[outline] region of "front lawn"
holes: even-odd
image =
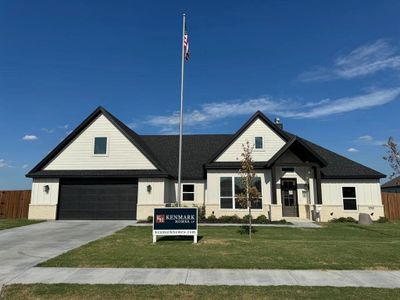
[[[193,244],[191,239],[174,240],[170,238],[164,238],[155,244],[151,243],[151,227],[128,227],[110,236],[90,243],[41,264],[48,267],[94,267],[191,268],[231,268],[284,269],[400,269],[400,223],[393,224],[376,224],[369,226],[362,226],[355,224],[328,224],[322,228],[283,228],[257,227],[257,231],[250,242],[247,235],[238,233],[238,227],[200,227],[199,232],[202,237],[197,245]]]
[[[0,299],[77,299],[177,299],[276,299],[399,299],[400,293],[399,289],[350,288],[314,287],[285,286],[263,287],[233,286],[167,286],[131,285],[88,285],[56,284],[50,285],[37,284],[33,285],[13,285],[5,287]]]
[[[0,219],[0,230],[2,230],[17,227],[29,225],[41,222],[43,221],[32,220],[22,219]]]

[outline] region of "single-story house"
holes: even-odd
[[[284,130],[280,122],[273,122],[258,110],[235,134],[209,134],[183,135],[182,184],[181,190],[177,191],[178,157],[178,135],[139,135],[100,106],[25,176],[33,178],[29,219],[145,219],[153,214],[153,208],[168,206],[176,202],[177,193],[181,193],[183,206],[204,206],[207,216],[237,215],[241,218],[249,212],[239,205],[236,196],[241,189],[239,174],[242,146],[247,140],[254,145],[253,157],[256,174],[255,185],[261,193],[258,203],[253,209],[254,216],[265,215],[272,220],[286,218],[313,219],[316,215],[323,221],[340,217],[358,217],[358,213],[369,213],[374,220],[384,215],[381,199],[380,178],[386,177],[378,172],[335,153]]]
[[[397,177],[387,182],[381,186],[381,188],[382,192],[393,193],[400,193],[400,176]]]

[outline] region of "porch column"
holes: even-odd
[[[277,204],[277,200],[276,181],[276,170],[275,166],[272,166],[271,169],[271,182],[272,196],[271,203],[273,204]]]
[[[313,167],[316,180],[316,200],[315,204],[322,204],[322,199],[321,182],[321,174],[320,167],[316,166],[317,167]]]

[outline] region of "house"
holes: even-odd
[[[261,193],[260,199],[253,209],[254,216],[265,215],[274,220],[285,218],[311,219],[318,217],[322,221],[340,217],[358,217],[358,213],[369,213],[374,220],[384,215],[379,180],[385,175],[283,130],[281,122],[271,122],[262,112],[256,112],[235,134],[185,135],[183,139],[182,196],[182,206],[205,206],[206,215],[237,215],[242,217],[249,212],[235,201],[235,196],[242,190],[238,173],[242,144],[248,141],[254,145],[253,157],[256,171],[255,185]],[[167,206],[176,202],[177,194],[178,152],[178,135],[139,135],[100,106],[25,176],[33,178],[29,218],[36,219],[144,219],[152,215],[153,208]]]
[[[382,192],[393,193],[400,193],[400,176],[397,177],[387,182],[381,186],[381,188]]]

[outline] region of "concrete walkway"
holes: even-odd
[[[277,270],[217,269],[152,269],[102,268],[42,268],[36,267],[23,272],[15,278],[6,282],[6,284],[19,284],[42,283],[48,284],[57,283],[94,284],[137,284],[170,285],[182,284],[187,285],[229,285],[252,286],[275,286],[279,285],[300,286],[321,286],[344,287],[400,288],[400,271],[374,271],[352,270],[347,271],[331,270],[327,271],[317,270]]]

